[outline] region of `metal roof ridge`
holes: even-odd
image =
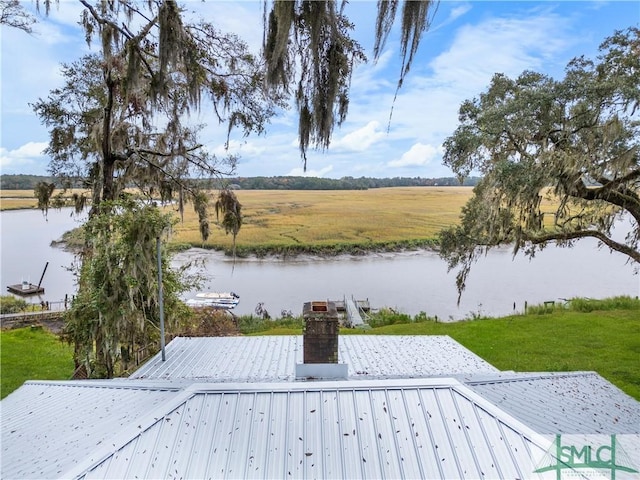
[[[78,478],[85,472],[89,471],[130,442],[141,435],[147,430],[153,427],[157,421],[161,419],[187,401],[198,392],[194,393],[190,387],[183,389],[174,397],[161,403],[155,408],[147,413],[139,417],[139,421],[131,421],[127,427],[116,433],[103,442],[103,446],[99,447],[84,458],[79,460],[72,468],[61,474],[58,478]]]
[[[71,468],[61,474],[59,478],[78,478],[84,476],[103,462],[150,429],[165,417],[195,396],[210,393],[249,393],[261,390],[267,390],[271,392],[300,392],[318,390],[356,390],[416,388],[439,388],[452,390],[479,407],[499,421],[520,434],[531,443],[544,451],[548,450],[551,444],[550,440],[476,392],[452,376],[434,378],[395,380],[334,381],[265,383],[240,383],[236,384],[194,383],[186,387],[174,397],[162,403],[152,411],[140,417],[139,421],[130,422],[129,426],[114,435],[99,448],[82,459]]]
[[[179,391],[184,389],[185,385],[177,385],[173,382],[165,380],[148,380],[134,379],[130,380],[122,377],[111,379],[99,379],[93,380],[89,379],[81,380],[28,380],[24,382],[23,386],[36,385],[42,385],[66,387],[77,388],[103,388],[120,389],[143,390],[160,390]]]
[[[596,371],[573,371],[571,372],[514,372],[509,374],[510,376],[501,376],[504,372],[500,372],[495,376],[491,377],[491,374],[481,374],[482,378],[476,380],[468,379],[470,377],[463,375],[455,377],[457,378],[461,378],[463,382],[468,385],[520,382],[525,381],[547,379],[556,378],[596,376],[600,376]]]

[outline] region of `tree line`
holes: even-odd
[[[254,190],[362,190],[378,188],[420,186],[428,187],[435,186],[475,186],[480,179],[476,177],[465,178],[462,183],[455,177],[444,177],[434,178],[412,177],[376,178],[366,177],[343,177],[339,179],[301,176],[277,176],[269,177],[259,176],[257,177],[238,177],[221,180],[217,179],[203,182],[216,189],[223,188]],[[26,190],[35,189],[40,182],[53,183],[57,189],[62,188],[80,188],[84,185],[80,179],[67,181],[64,186],[61,179],[56,177],[19,174],[5,174],[0,176],[0,190]]]

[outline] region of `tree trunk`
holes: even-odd
[[[115,199],[114,177],[115,157],[112,151],[111,136],[111,123],[113,108],[113,103],[115,84],[110,70],[105,73],[105,82],[107,86],[107,103],[104,108],[102,140],[102,154],[103,160],[102,179],[102,199],[109,201]]]

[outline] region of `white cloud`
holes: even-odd
[[[599,36],[603,28],[623,28],[631,15],[619,13],[632,11],[625,2],[602,3],[596,17],[591,10],[596,3],[581,2],[566,7],[564,3],[476,2],[464,0],[456,3],[442,2],[402,88],[393,102],[399,71],[397,35],[393,32],[379,62],[357,66],[351,85],[349,115],[340,129],[336,128],[330,147],[327,151],[311,149],[307,152],[309,171],[305,174],[336,177],[361,175],[382,177],[394,175],[394,167],[417,166],[423,176],[447,176],[435,149],[458,125],[457,112],[462,101],[477,96],[486,89],[494,72],[501,72],[515,78],[524,68],[559,76],[570,57],[584,53],[591,56],[604,36]],[[60,85],[59,61],[71,62],[88,50],[77,23],[80,4],[75,0],[60,0],[50,16],[41,18],[40,35],[30,36],[13,29],[1,29],[2,95],[2,166],[16,165],[18,161],[35,168],[38,162],[43,174],[47,165],[44,157],[17,157],[13,154],[29,142],[36,144],[48,138],[46,128],[39,123],[28,103],[46,96],[49,90]],[[229,152],[221,147],[226,138],[226,129],[208,114],[210,110],[203,108],[199,122],[213,126],[202,131],[202,142],[217,154],[239,154],[238,173],[244,176],[302,174],[295,109],[282,111],[272,120],[265,135],[245,138],[233,131]],[[187,0],[184,4],[188,10],[196,10],[223,31],[233,31],[255,50],[262,42],[262,2],[197,1]],[[345,12],[356,25],[356,38],[366,50],[373,46],[376,1],[351,1]],[[393,118],[388,121],[393,106]]]
[[[312,177],[316,177],[320,178],[330,173],[333,169],[333,165],[329,165],[319,170],[311,170],[307,169],[305,173],[303,167],[298,167],[290,170],[285,176],[297,176]]]
[[[566,32],[567,28],[567,20],[553,13],[541,12],[524,18],[492,18],[477,25],[467,25],[459,29],[450,48],[438,56],[431,64],[434,74],[434,80],[465,92],[476,94],[483,90],[489,83],[494,73],[504,73],[509,76],[516,76],[526,69],[539,70],[549,69],[549,59],[564,49],[569,42]]]
[[[377,121],[370,121],[367,125],[357,130],[351,132],[332,142],[332,147],[335,149],[343,149],[353,151],[363,151],[368,149],[379,140],[385,136],[385,132],[380,129],[380,123]]]
[[[468,3],[466,3],[459,6],[457,6],[451,9],[448,20],[451,21],[455,20],[462,16],[471,10],[472,6]]]
[[[408,167],[425,166],[429,164],[442,153],[442,147],[435,147],[429,144],[416,143],[398,159],[390,161],[387,165],[390,167]]]
[[[0,168],[3,173],[31,173],[35,167],[39,169],[48,161],[42,151],[49,145],[45,142],[30,142],[10,151],[4,147],[0,148]]]
[[[253,142],[246,141],[230,140],[227,148],[222,144],[213,149],[212,153],[221,157],[229,155],[250,156],[257,156],[261,154],[265,151],[264,147],[260,146]]]
[[[559,58],[570,43],[570,21],[544,8],[523,13],[486,17],[479,22],[452,29],[445,48],[430,60],[420,56],[393,104],[393,87],[374,92],[366,88],[352,90],[349,118],[341,130],[354,129],[353,133],[333,143],[331,148],[345,146],[345,140],[358,139],[356,132],[366,139],[366,132],[378,132],[382,138],[377,137],[366,150],[365,162],[370,165],[383,164],[388,168],[425,167],[424,176],[446,173],[447,169],[441,165],[441,147],[433,147],[442,144],[445,138],[453,133],[458,123],[458,108],[463,101],[476,96],[486,89],[494,73],[499,71],[515,77],[525,69],[546,70],[552,56],[562,67],[566,62]],[[464,4],[449,16],[459,16],[468,12],[469,4]],[[378,122],[378,130],[360,127],[367,122]],[[389,81],[392,69],[379,73]],[[386,130],[392,105],[393,111],[388,134]],[[424,50],[429,50],[429,39],[425,38]],[[371,71],[361,77],[366,80]],[[380,175],[385,176],[390,173],[382,171]]]

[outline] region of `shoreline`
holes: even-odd
[[[279,262],[301,263],[348,260],[362,260],[374,258],[390,258],[420,256],[426,254],[438,254],[436,249],[422,248],[384,251],[376,250],[355,254],[350,253],[328,254],[297,253],[295,254],[279,254],[277,253],[265,255],[232,256],[221,250],[198,247],[192,247],[174,252],[172,256],[172,260],[187,259],[191,257],[195,260],[202,258],[214,258],[220,261],[228,263],[246,263]]]

